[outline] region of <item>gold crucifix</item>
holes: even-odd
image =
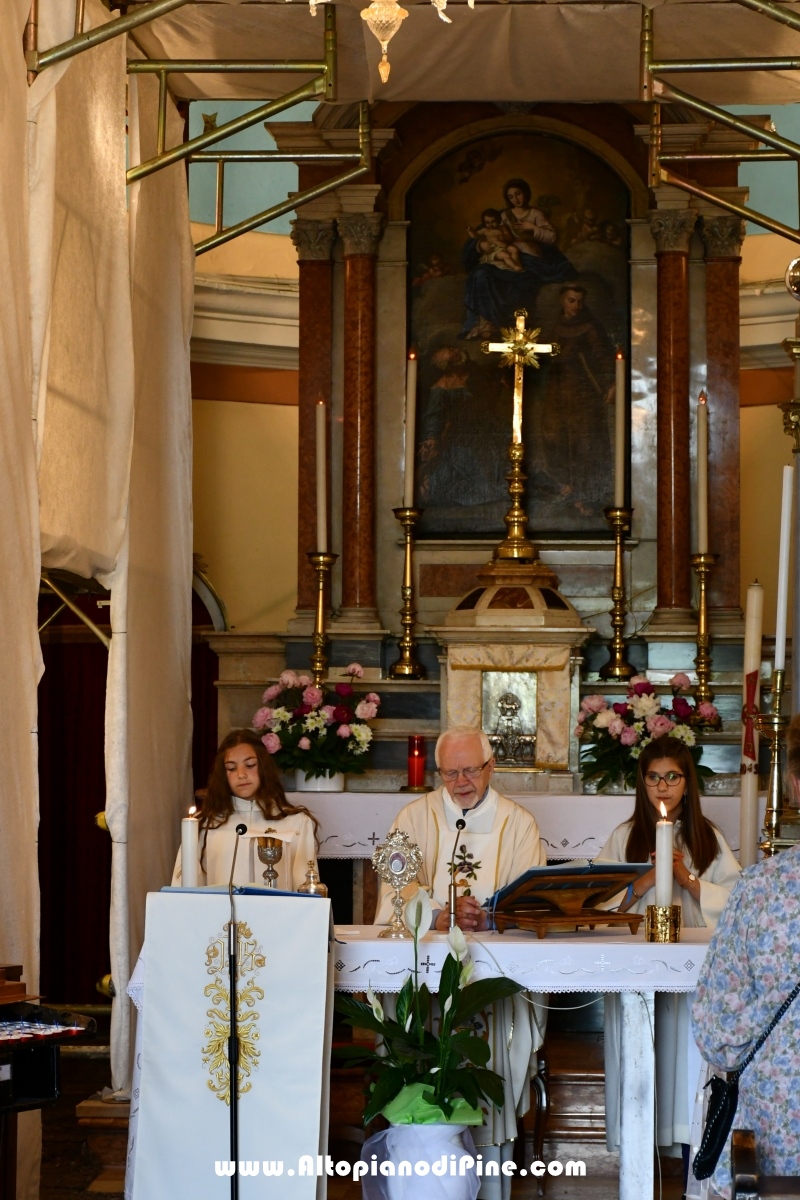
[[[560,349],[557,343],[538,343],[536,339],[541,329],[531,330],[526,329],[527,311],[522,309],[515,312],[515,327],[501,330],[504,342],[484,342],[481,348],[484,353],[498,353],[502,354],[500,366],[514,366],[514,387],[512,433],[512,444],[521,444],[522,434],[523,373],[526,366],[538,368],[540,364],[536,355],[546,354],[556,356]]]
[[[511,507],[504,518],[508,533],[495,551],[495,559],[510,559],[518,562],[537,561],[536,547],[526,536],[527,517],[520,503],[524,490],[525,475],[522,469],[524,450],[522,443],[522,408],[524,367],[539,367],[538,355],[557,355],[560,349],[557,343],[540,343],[536,341],[540,331],[526,329],[527,311],[522,309],[515,312],[515,327],[501,330],[504,342],[484,342],[481,348],[484,353],[501,353],[500,366],[514,366],[514,379],[512,441],[508,452],[511,463],[511,469],[508,476]]]

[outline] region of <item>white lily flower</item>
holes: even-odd
[[[444,1004],[442,1010],[444,1016],[450,1011],[453,1001],[453,996],[448,996]]]
[[[407,1032],[409,1031],[413,1020],[413,1011],[408,1014],[408,1016],[404,1027],[404,1031]]]
[[[404,906],[403,917],[404,924],[412,936],[422,936],[430,930],[432,919],[432,903],[426,890],[420,888],[417,892]]]
[[[463,965],[460,973],[459,986],[462,988],[468,983],[474,971],[474,963],[470,957]]]
[[[463,932],[457,924],[448,933],[448,941],[449,951],[459,963],[469,958],[469,949]]]
[[[370,986],[367,987],[367,998],[372,1010],[374,1016],[377,1020],[382,1022],[385,1018],[383,1009],[380,1002]]]

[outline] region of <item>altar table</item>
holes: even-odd
[[[535,816],[548,859],[595,858],[615,827],[632,816],[634,795],[598,795],[521,793],[508,796]],[[287,794],[291,803],[305,805],[320,821],[320,858],[370,859],[376,845],[384,840],[398,812],[418,795],[407,793],[367,793],[351,792],[329,793],[297,792]],[[739,797],[706,796],[702,798],[703,812],[720,829],[734,854],[739,854]],[[760,796],[759,830],[763,824],[765,797]]]
[[[642,931],[635,935],[597,931],[538,938],[535,934],[513,931],[501,935],[493,931],[468,935],[477,978],[503,974],[535,992],[616,992],[622,995],[619,1200],[639,1200],[653,1195],[654,1175],[655,1107],[654,992],[693,992],[711,935],[707,928],[683,930],[680,944],[647,944]],[[380,939],[375,926],[337,926],[334,962],[336,990],[364,992],[369,984],[377,992],[398,991],[413,968],[413,942]],[[430,932],[420,941],[419,972],[431,991],[437,991],[440,972],[447,952],[446,935]]]

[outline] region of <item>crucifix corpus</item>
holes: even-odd
[[[538,343],[536,339],[541,331],[526,329],[527,311],[522,309],[515,312],[515,327],[501,330],[504,342],[484,342],[481,348],[484,353],[501,353],[500,367],[514,366],[512,438],[508,453],[512,468],[507,476],[511,506],[504,519],[508,532],[495,551],[495,558],[522,561],[537,560],[536,546],[527,538],[526,529],[528,519],[520,503],[526,477],[522,469],[524,449],[522,442],[522,408],[524,367],[539,367],[538,355],[557,355],[560,349],[557,343]]]

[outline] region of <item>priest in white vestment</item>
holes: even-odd
[[[442,734],[436,745],[436,763],[443,781],[442,787],[409,803],[397,816],[392,830],[403,830],[420,849],[423,864],[416,881],[405,892],[408,899],[421,887],[430,893],[434,911],[433,929],[444,932],[449,928],[448,891],[453,860],[458,884],[457,923],[466,934],[487,930],[487,911],[480,906],[500,888],[507,885],[530,868],[547,864],[535,818],[513,801],[495,791],[490,782],[495,764],[488,738],[481,730],[459,725]],[[474,1142],[486,1162],[492,1159],[501,1163],[511,1158],[519,1119],[530,1107],[530,1074],[545,1031],[543,997],[522,993],[493,1006],[486,1032],[492,1046],[491,1068],[504,1077],[506,1100],[502,1111],[489,1107],[484,1127],[473,1130]],[[501,1174],[499,1178],[484,1177],[478,1200],[505,1200],[510,1194],[510,1178]],[[375,924],[389,924],[393,889],[382,883]],[[466,826],[459,833],[457,821],[463,820]]]

